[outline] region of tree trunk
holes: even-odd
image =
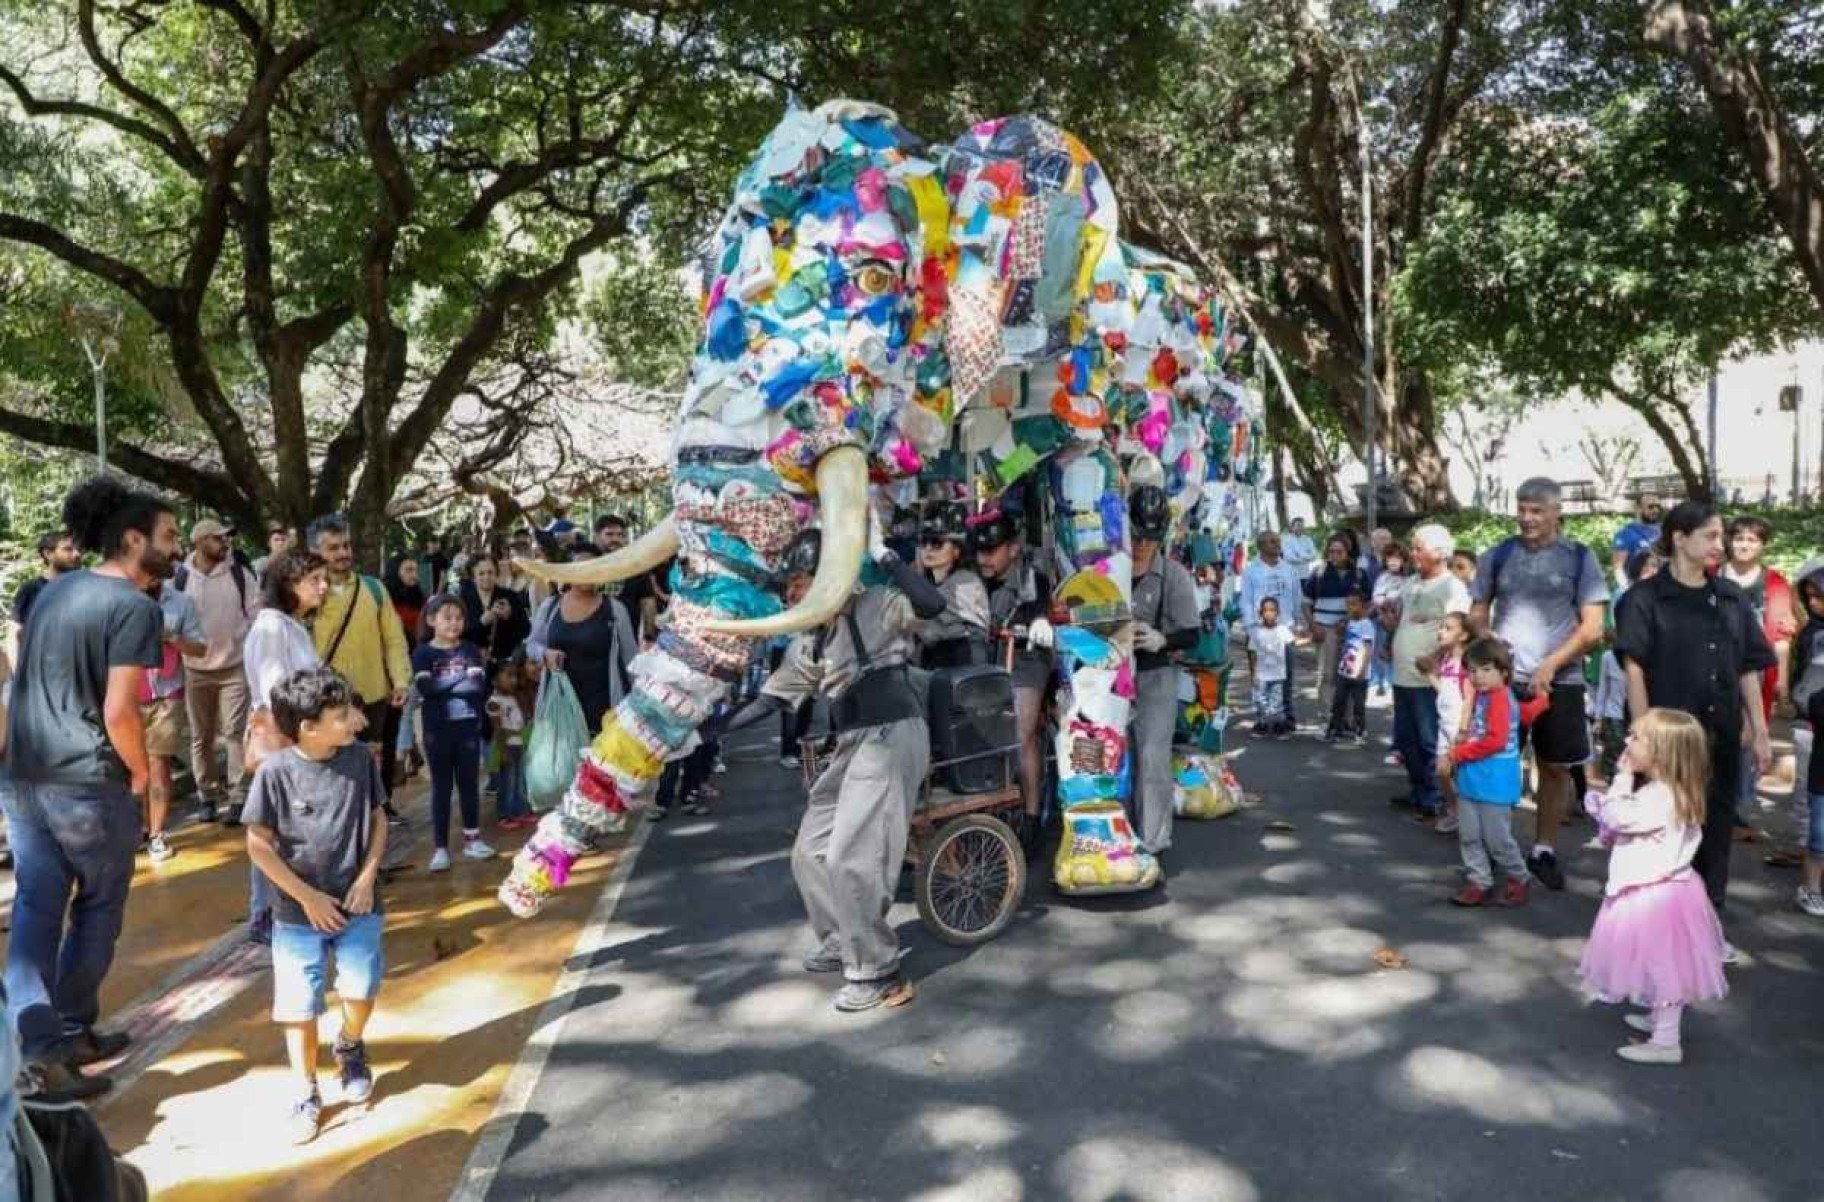
[[[1682,59],[1691,69],[1736,149],[1745,156],[1754,178],[1776,220],[1787,235],[1796,260],[1820,308],[1824,310],[1824,188],[1805,151],[1804,143],[1763,79],[1751,56],[1721,45],[1709,4],[1702,0],[1660,0],[1649,10],[1644,31],[1645,44],[1654,51]]]
[[[1401,389],[1401,400],[1389,422],[1401,486],[1422,512],[1428,514],[1454,512],[1458,507],[1449,479],[1449,461],[1439,444],[1434,399],[1428,383],[1420,373],[1412,372],[1405,375]]]
[[[1675,401],[1662,401],[1649,394],[1617,390],[1611,394],[1640,416],[1667,451],[1681,479],[1688,499],[1708,501],[1712,499],[1702,449],[1695,436],[1695,424]],[[1689,447],[1663,411],[1669,408],[1683,414],[1687,434],[1692,440]]]
[[[1284,531],[1289,525],[1287,499],[1285,480],[1285,459],[1283,446],[1277,443],[1272,448],[1273,491],[1278,528]]]

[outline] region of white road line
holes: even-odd
[[[607,935],[624,888],[655,824],[644,821],[643,813],[634,817],[636,828],[605,885],[587,925],[583,929],[506,1084],[492,1116],[482,1128],[451,1195],[451,1202],[486,1202],[516,1130],[590,971],[596,954],[608,944]]]

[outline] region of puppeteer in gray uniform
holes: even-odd
[[[915,805],[931,759],[924,690],[913,675],[916,626],[943,611],[943,598],[929,580],[888,552],[877,561],[892,574],[894,583],[859,589],[841,613],[823,627],[796,635],[757,699],[729,724],[733,730],[816,695],[827,699],[837,736],[834,757],[812,785],[790,862],[818,946],[804,962],[810,972],[842,972],[846,983],[834,1002],[838,1010],[855,1011],[910,1001],[913,989],[899,971],[899,944],[886,918],[896,891]],[[815,571],[815,550],[787,555],[795,570]]]

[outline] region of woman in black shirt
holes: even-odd
[[[1752,755],[1758,771],[1765,772],[1772,757],[1761,700],[1760,674],[1775,662],[1750,600],[1736,584],[1709,575],[1723,559],[1723,524],[1712,508],[1703,502],[1685,501],[1665,518],[1659,551],[1667,561],[1663,571],[1631,587],[1620,617],[1615,650],[1627,670],[1630,712],[1637,716],[1654,706],[1681,710],[1698,718],[1710,736],[1711,761],[1706,816],[1701,845],[1694,862],[1713,904],[1721,911],[1726,890],[1742,755]]]

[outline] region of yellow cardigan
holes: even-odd
[[[401,622],[383,586],[377,580],[370,585],[362,583],[360,576],[353,576],[340,586],[332,582],[313,624],[313,635],[318,654],[350,683],[365,704],[372,705],[389,699],[393,691],[408,688],[411,679],[410,646]],[[343,624],[344,616],[351,602],[357,607],[332,661],[328,660],[329,650]]]

